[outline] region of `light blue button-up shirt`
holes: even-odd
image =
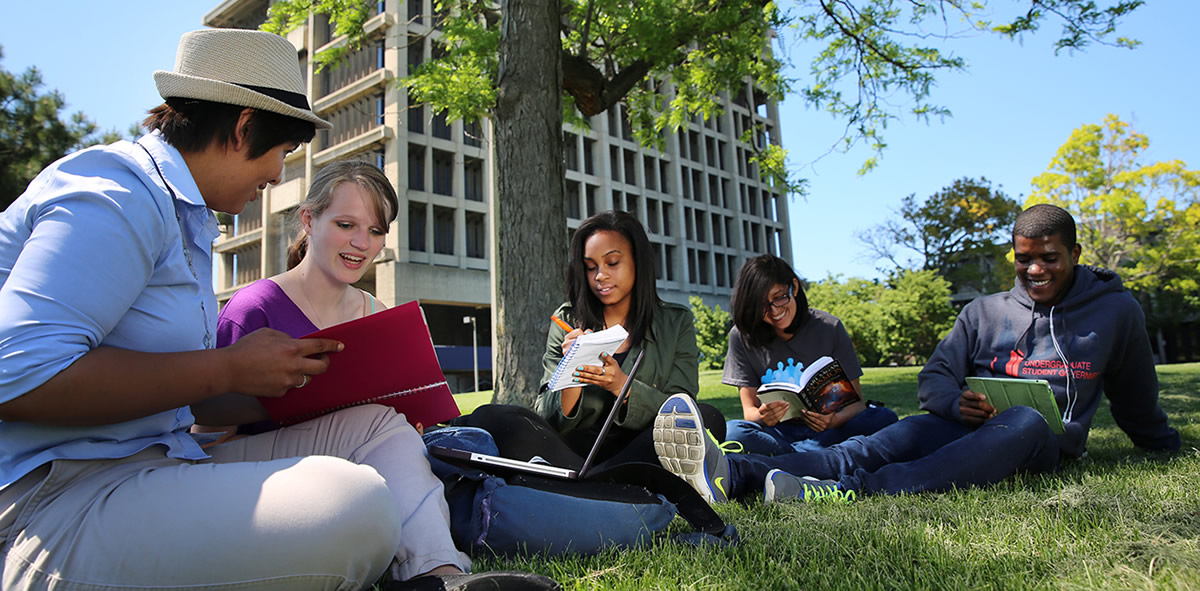
[[[0,402],[10,401],[40,386],[90,350],[102,345],[148,352],[176,352],[202,349],[215,332],[217,305],[211,286],[211,245],[218,233],[214,214],[207,208],[181,154],[154,132],[133,143],[125,142],[84,150],[61,159],[42,172],[7,210],[0,214]],[[208,457],[187,431],[194,420],[189,409],[185,407],[118,424],[88,427],[56,427],[0,420],[0,488],[54,459],[125,458],[155,444],[164,445],[170,457],[194,459]]]

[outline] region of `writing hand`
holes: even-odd
[[[304,377],[322,374],[327,370],[330,361],[328,353],[342,351],[343,343],[328,339],[294,339],[282,332],[267,328],[262,328],[247,335],[229,346],[219,350],[226,352],[230,360],[232,391],[246,395],[266,397],[281,397],[293,388],[306,384],[310,378]]]
[[[790,405],[787,401],[781,400],[761,404],[758,408],[760,420],[765,426],[772,427],[779,423],[788,411]]]
[[[591,332],[590,330],[574,329],[564,335],[564,340],[562,344],[562,352],[564,357],[573,344],[576,338],[583,335]]]
[[[973,427],[977,427],[996,415],[996,410],[986,399],[986,395],[969,390],[965,390],[960,397],[959,402],[960,414],[964,423]]]

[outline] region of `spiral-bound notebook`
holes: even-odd
[[[577,338],[557,366],[549,382],[549,390],[556,391],[580,385],[572,382],[573,374],[577,367],[584,365],[603,366],[600,355],[606,353],[611,356],[626,339],[628,335],[627,331],[619,324],[604,330],[582,335]]]
[[[314,332],[301,338],[330,338],[344,343],[344,350],[329,354],[330,363],[325,373],[312,376],[304,388],[294,388],[281,398],[257,398],[273,420],[284,425],[299,423],[340,409],[362,404],[380,404],[393,407],[411,423],[428,426],[454,418],[460,414],[437,358],[425,318],[417,302],[413,301],[390,309]]]

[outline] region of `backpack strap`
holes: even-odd
[[[640,485],[657,494],[661,494],[677,507],[679,514],[687,520],[690,525],[700,532],[736,543],[738,539],[736,528],[731,524],[727,525],[716,511],[685,481],[666,470],[660,465],[642,462],[629,462],[606,467],[587,475],[586,480],[590,481],[622,483]]]

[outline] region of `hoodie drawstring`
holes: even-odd
[[[1070,422],[1073,413],[1073,409],[1078,398],[1077,386],[1072,389],[1073,381],[1073,370],[1070,361],[1061,348],[1057,340],[1054,327],[1054,314],[1055,306],[1051,306],[1049,315],[1050,331],[1051,340],[1055,350],[1060,359],[1064,364],[1066,376],[1066,392],[1067,402],[1062,418],[1064,422]]]

